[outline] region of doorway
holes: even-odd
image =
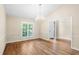
[[[50,21],[49,24],[49,38],[51,39],[55,39],[56,33],[55,34],[56,31],[56,27],[55,29],[56,25],[56,21]]]

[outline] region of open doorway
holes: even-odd
[[[56,21],[50,21],[49,24],[49,39],[55,39],[56,37],[56,27],[55,29],[56,25]]]

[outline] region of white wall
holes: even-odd
[[[69,17],[64,16],[66,17],[62,16],[64,17],[59,17],[58,22],[58,32],[57,30],[58,34],[58,37],[56,38],[61,39],[72,40],[72,19],[73,18]]]
[[[29,39],[33,39],[38,38],[38,29],[37,26],[38,28],[38,23],[36,22],[32,19],[26,19],[18,17],[8,16],[7,17],[7,41],[8,43],[11,42],[21,41]],[[31,38],[27,38],[25,39],[21,37],[21,22],[29,22],[34,23],[34,30],[33,37]]]
[[[0,54],[3,54],[3,52],[5,48],[5,43],[6,45],[5,40],[5,13],[4,6],[2,5],[0,5]]]
[[[40,37],[44,39],[49,39],[49,21],[45,19],[46,20],[42,20],[40,26]]]
[[[37,38],[41,38],[41,36],[39,35],[41,35],[40,31],[41,27],[40,29],[41,23],[41,22],[38,18],[35,22],[35,28],[36,26],[35,31],[37,34],[35,35]]]
[[[72,48],[75,48],[79,50],[79,5],[64,5],[58,9],[53,13],[52,13],[49,15],[53,17],[54,16],[60,17],[61,16],[67,16],[65,17],[69,16],[68,17],[71,16],[72,16],[72,39],[73,37],[72,42]]]

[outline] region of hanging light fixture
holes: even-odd
[[[42,14],[43,9],[41,8],[43,8],[43,4],[38,4],[38,11],[37,15],[36,20],[44,19],[43,15]]]

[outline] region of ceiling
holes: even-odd
[[[6,4],[5,7],[7,15],[12,16],[16,16],[21,17],[34,19],[39,16],[47,17],[49,13],[53,12],[61,5],[57,4]]]

